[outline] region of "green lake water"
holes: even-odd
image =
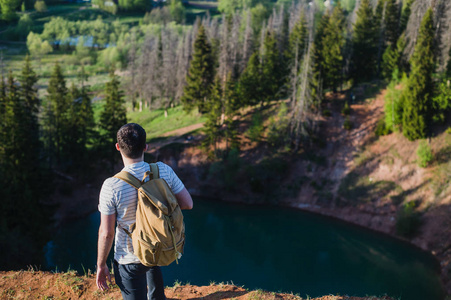
[[[195,199],[194,210],[184,212],[187,237],[185,251],[179,265],[174,264],[163,268],[165,285],[172,286],[175,281],[197,285],[208,285],[212,282],[228,282],[251,289],[259,288],[270,291],[292,292],[303,297],[312,297],[333,294],[356,296],[374,295],[378,296],[386,294],[396,298],[411,300],[439,300],[445,298],[440,282],[438,265],[432,256],[396,239],[332,219],[293,209],[268,206],[251,206]],[[45,269],[65,271],[69,268],[78,270],[82,275],[85,270],[95,270],[96,260],[97,233],[100,220],[100,213],[92,213],[88,217],[63,225],[55,237],[45,248]]]

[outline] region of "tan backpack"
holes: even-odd
[[[183,252],[185,237],[185,231],[182,213],[175,196],[164,179],[160,178],[157,163],[150,164],[151,171],[145,172],[142,182],[126,171],[122,171],[113,176],[126,182],[137,189],[138,193],[138,199],[136,215],[136,222],[131,227],[131,232],[123,228],[132,240],[134,252],[144,266],[166,266],[170,264],[175,260],[178,265],[178,260]],[[149,176],[149,180],[145,182],[146,177]]]

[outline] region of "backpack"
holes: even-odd
[[[170,264],[175,260],[178,265],[178,260],[183,252],[185,237],[185,231],[182,213],[175,196],[165,180],[159,177],[158,165],[151,162],[150,167],[151,171],[147,171],[141,181],[126,171],[121,171],[113,177],[123,180],[138,190],[138,200],[136,214],[136,222],[131,227],[131,232],[122,227],[132,240],[134,252],[144,266],[166,266]],[[149,179],[146,183],[145,180],[149,175]]]

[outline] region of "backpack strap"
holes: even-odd
[[[150,167],[152,174],[153,177],[150,179],[156,179],[160,178],[159,173],[159,168],[157,164],[155,163],[150,163]]]
[[[151,180],[160,178],[159,175],[159,169],[157,164],[155,163],[149,163],[150,171],[145,172],[142,179],[141,184],[141,185],[145,183],[145,180],[148,176],[150,181]]]
[[[124,181],[132,186],[136,189],[138,190],[141,185],[141,183],[138,179],[128,172],[124,171],[122,171],[113,176],[114,177]],[[119,225],[117,226],[124,230],[127,235],[131,238],[132,238],[131,232],[133,232],[135,227],[136,223],[135,223],[131,225],[131,231],[129,231],[125,228]]]
[[[139,180],[131,174],[130,173],[125,171],[120,171],[122,172],[117,173],[114,177],[122,180],[134,187],[135,189],[139,189],[139,186],[140,188],[142,184],[140,180]]]

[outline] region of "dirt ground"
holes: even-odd
[[[108,291],[103,292],[97,289],[94,275],[80,276],[73,272],[55,274],[50,272],[35,271],[32,270],[28,271],[18,271],[0,272],[0,299],[10,300],[15,299],[43,299],[47,300],[68,299],[122,299],[119,288],[113,284]],[[192,300],[199,299],[211,300],[218,299],[225,299],[256,300],[258,299],[269,300],[281,299],[279,300],[304,299],[296,295],[267,292],[261,290],[249,291],[244,288],[226,284],[217,284],[215,285],[203,286],[183,285],[185,286],[176,285],[172,287],[166,287],[165,292],[167,299],[188,299]],[[312,300],[390,300],[393,298],[383,297],[360,297],[337,296],[331,295],[317,298],[308,298]]]

